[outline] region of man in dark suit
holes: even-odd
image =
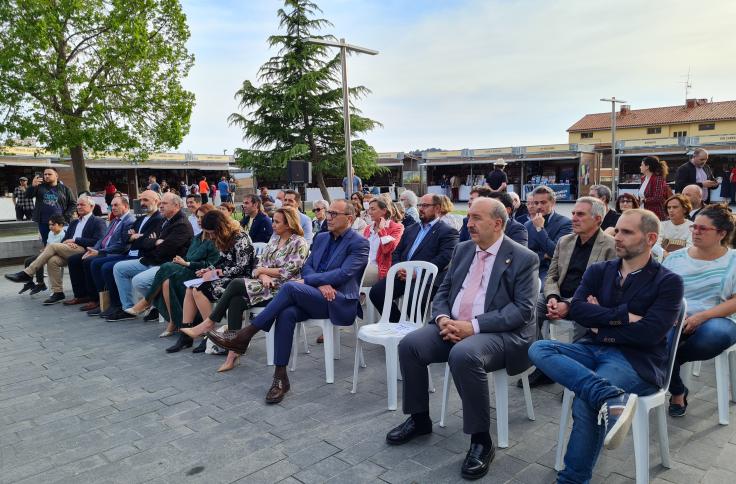
[[[417,207],[419,211],[420,223],[411,226],[406,228],[399,244],[392,255],[392,264],[414,260],[430,262],[437,266],[439,271],[432,289],[432,293],[436,292],[443,280],[459,236],[457,230],[439,221],[440,195],[427,194],[422,196]],[[386,279],[381,279],[370,290],[369,297],[372,303],[380,313],[383,309],[386,290]],[[404,295],[405,281],[407,276],[406,271],[399,271],[394,282],[393,296],[394,301]],[[391,305],[390,321],[397,322],[400,317],[400,312],[395,302]]]
[[[570,318],[589,329],[585,336],[572,344],[548,340],[535,342],[528,352],[532,362],[548,376],[574,392],[573,425],[565,457],[565,469],[559,473],[559,482],[589,482],[602,445],[611,450],[617,447],[627,434],[636,409],[638,397],[652,394],[664,386],[668,367],[668,350],[667,337],[677,319],[684,291],[682,279],[659,264],[651,256],[651,249],[658,239],[660,221],[654,213],[640,209],[631,209],[622,214],[616,225],[616,259],[595,264],[585,271],[581,284],[575,293],[570,309]]]
[[[538,254],[540,262],[540,279],[544,282],[558,239],[572,232],[572,224],[570,219],[562,215],[557,214],[554,210],[556,202],[555,192],[551,188],[542,185],[534,189],[532,193],[532,206],[530,210],[530,220],[525,223],[529,240],[528,248]]]
[[[42,303],[45,305],[55,304],[65,299],[63,291],[62,268],[68,264],[69,259],[76,255],[80,257],[85,252],[87,247],[94,246],[103,235],[105,230],[105,221],[92,215],[95,204],[91,197],[81,196],[77,201],[77,214],[78,218],[71,222],[61,243],[48,244],[42,253],[23,271],[13,274],[9,274],[5,277],[14,282],[30,282],[34,273],[45,264],[47,267],[52,291],[52,295]]]
[[[694,221],[698,214],[703,210],[704,206],[702,198],[702,189],[697,185],[693,184],[691,185],[687,185],[682,191],[682,195],[686,197],[690,202],[692,207],[689,213],[687,218],[692,221]]]
[[[713,175],[711,167],[707,163],[709,155],[705,149],[701,148],[696,148],[693,152],[689,161],[678,168],[676,173],[675,184],[675,192],[681,194],[687,185],[695,184],[702,189],[702,199],[706,205],[710,202],[710,190],[714,188],[718,187],[718,183]]]
[[[503,191],[490,192],[487,196],[490,198],[498,199],[505,207],[509,216],[505,230],[505,235],[520,244],[526,247],[528,244],[528,234],[526,228],[520,223],[514,219],[511,215],[513,211],[513,200],[510,193]],[[459,241],[462,242],[470,239],[470,235],[467,227],[468,217],[463,218],[463,225],[460,231]],[[469,202],[469,209],[472,204],[471,202],[474,198],[471,192],[471,199]],[[474,191],[478,191],[480,188],[487,189],[487,187],[477,187]],[[477,196],[485,196],[480,194]]]
[[[399,357],[403,379],[403,411],[411,417],[386,435],[387,443],[395,445],[406,443],[415,437],[432,432],[429,406],[427,366],[432,363],[448,362],[463,405],[463,432],[471,435],[471,445],[462,466],[462,477],[475,480],[486,474],[495,452],[490,433],[490,408],[487,373],[504,368],[514,375],[530,367],[527,351],[535,335],[534,306],[539,292],[538,259],[534,253],[504,235],[504,226],[508,218],[506,209],[498,200],[478,198],[469,210],[469,229],[472,240],[458,244],[447,274],[433,302],[431,323],[406,335],[399,345]]]
[[[327,212],[329,232],[317,234],[311,248],[311,252],[302,269],[303,280],[286,283],[261,313],[252,320],[250,325],[239,331],[225,333],[209,332],[208,336],[216,345],[241,354],[245,353],[253,336],[262,330],[269,331],[275,322],[275,336],[274,359],[275,369],[273,382],[266,395],[266,403],[279,403],[290,389],[286,367],[290,357],[295,326],[297,322],[309,319],[330,319],[333,324],[341,326],[352,325],[358,313],[359,303],[360,280],[368,261],[369,242],[350,228],[356,217],[354,207],[346,200],[339,199],[333,202]]]
[[[246,195],[243,200],[242,208],[244,216],[241,222],[241,226],[247,230],[253,243],[259,242],[268,243],[273,233],[272,224],[270,219],[263,211],[260,197],[253,195]]]

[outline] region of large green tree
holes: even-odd
[[[183,88],[181,82],[193,64],[193,58],[184,45],[190,34],[179,0],[1,0],[0,8],[0,135],[37,138],[44,147],[70,154],[78,190],[89,189],[85,166],[85,152],[120,151],[144,160],[149,151],[178,146],[189,129],[194,95]]]
[[[313,176],[325,199],[329,199],[324,179],[325,175],[343,177],[346,169],[342,104],[343,94],[341,86],[339,55],[327,47],[307,42],[307,38],[334,39],[331,35],[320,36],[316,32],[331,25],[329,21],[315,16],[322,12],[317,5],[307,0],[285,0],[283,9],[277,10],[283,34],[270,36],[268,42],[278,53],[262,65],[258,73],[259,86],[246,79],[236,95],[243,113],[233,113],[228,120],[243,129],[245,141],[250,143],[250,149],[236,149],[236,156],[242,166],[254,168],[256,175],[272,178],[282,174],[289,159],[305,159],[312,162]],[[374,149],[362,139],[351,138],[354,169],[359,176],[370,176],[380,169],[375,162],[377,155]],[[349,87],[351,131],[353,138],[381,124],[362,115],[352,102],[370,92],[365,86]]]

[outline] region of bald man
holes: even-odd
[[[691,201],[692,209],[689,213],[688,217],[692,222],[698,214],[703,208],[704,206],[702,202],[702,191],[698,185],[692,184],[688,185],[683,189],[682,194]]]

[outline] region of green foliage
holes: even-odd
[[[179,0],[3,0],[0,6],[0,134],[22,137],[35,136],[48,149],[59,150],[123,151],[145,158],[146,152],[178,146],[189,129],[194,95],[183,88],[180,82],[187,74],[193,63],[193,58],[184,45],[190,34]]]
[[[277,54],[262,65],[258,75],[259,86],[246,79],[235,95],[244,114],[234,112],[229,118],[230,123],[243,129],[244,140],[250,143],[251,149],[236,149],[236,155],[241,165],[254,168],[257,176],[272,178],[282,173],[288,159],[305,159],[312,162],[312,169],[320,182],[323,174],[345,176],[345,149],[343,125],[340,61],[332,48],[306,42],[309,37],[334,40],[332,35],[319,36],[315,32],[332,25],[326,20],[314,16],[321,11],[317,5],[307,0],[284,0],[285,8],[277,10],[283,35],[274,35],[268,38],[269,45],[278,49]],[[378,154],[364,140],[352,138],[354,170],[360,176],[367,177],[381,169],[375,162]],[[350,88],[351,135],[356,136],[377,127],[380,123],[362,116],[353,102],[370,92],[364,85]]]

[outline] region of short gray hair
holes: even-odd
[[[329,207],[329,203],[325,200],[324,199],[320,199],[313,202],[313,207],[314,207],[321,204],[322,208],[326,209]]]
[[[591,207],[591,215],[601,217],[601,220],[605,215],[605,206],[601,200],[597,198],[588,196],[584,196],[577,199],[576,203],[588,203]]]
[[[589,189],[594,191],[597,197],[604,200],[606,204],[610,203],[612,198],[612,192],[607,186],[603,185],[592,185]]]
[[[91,196],[87,195],[82,195],[77,199],[77,203],[82,202],[94,207],[96,204],[94,200]]]
[[[168,192],[163,196],[168,196],[174,204],[175,204],[180,208],[184,206],[184,202],[180,196],[172,192]]]
[[[413,207],[417,205],[418,201],[418,197],[417,196],[413,191],[409,190],[406,190],[401,193],[401,196],[406,195],[407,203],[408,201],[409,206]]]
[[[556,194],[554,190],[549,187],[545,185],[540,185],[533,190],[532,195],[539,195],[546,194],[551,202],[556,202]]]

